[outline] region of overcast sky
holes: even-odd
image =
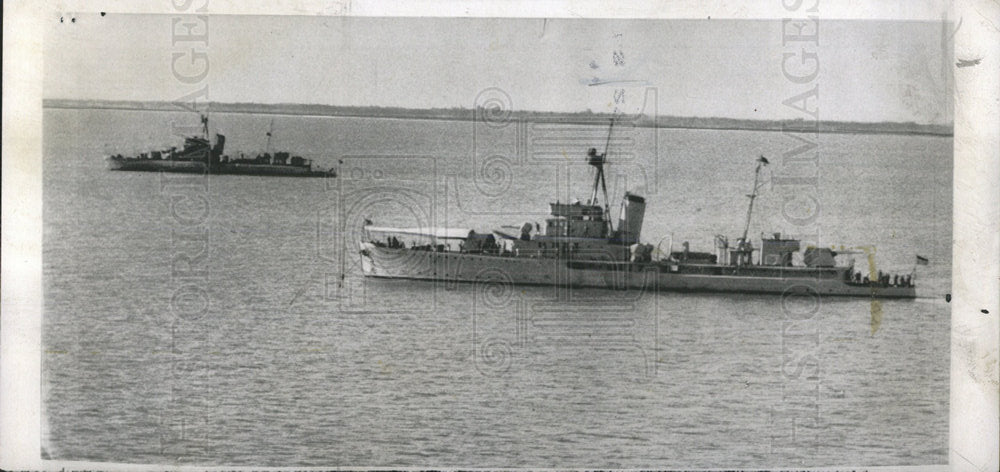
[[[197,84],[182,84],[171,71],[171,56],[203,45],[171,42],[172,15],[93,15],[51,19],[45,35],[45,98],[174,100],[208,83],[211,101],[396,106],[413,108],[472,107],[478,93],[492,86],[504,90],[516,109],[563,111],[639,111],[643,91],[651,87],[658,91],[657,112],[661,115],[772,119],[808,117],[781,102],[818,85],[819,99],[811,104],[822,120],[909,121],[944,124],[951,122],[950,47],[941,38],[948,29],[937,22],[819,20],[819,46],[805,43],[782,44],[781,20],[596,20],[359,18],[299,16],[213,16],[208,19],[208,76]],[[796,85],[782,74],[782,54],[803,52],[816,52],[820,71],[814,81]],[[625,90],[616,103],[616,90]]]

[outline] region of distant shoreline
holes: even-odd
[[[633,124],[638,127],[669,129],[735,130],[807,133],[927,135],[945,137],[953,137],[953,127],[949,125],[930,125],[913,123],[883,122],[878,123],[790,120],[747,120],[727,118],[717,118],[658,116],[637,118]],[[390,107],[354,107],[323,105],[232,103],[209,102],[198,106],[200,110],[225,113],[374,118],[416,119],[452,121],[472,121],[474,110],[465,108],[431,109],[413,109]],[[60,109],[101,109],[143,111],[185,111],[174,102],[114,101],[62,99],[43,99],[43,108]],[[504,119],[521,119],[535,122],[596,125],[606,123],[613,115],[586,112],[566,113],[526,111],[512,111]]]

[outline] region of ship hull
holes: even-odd
[[[703,274],[689,273],[670,264],[584,261],[568,261],[563,259],[515,257],[391,248],[361,243],[361,268],[367,277],[457,282],[487,282],[523,285],[553,285],[584,288],[632,289],[686,292],[707,292],[779,294],[813,294],[821,296],[840,296],[886,298],[916,298],[915,288],[911,286],[880,286],[846,283],[847,268],[812,269],[794,268],[773,271],[768,275],[740,274],[734,267],[704,266]]]
[[[316,171],[307,167],[264,164],[259,165],[245,164],[220,164],[211,168],[203,162],[197,161],[138,159],[108,159],[108,168],[112,170],[150,172],[207,173],[218,175],[248,175],[271,176],[310,177],[334,177],[335,173]]]
[[[108,167],[110,170],[152,172],[206,173],[207,166],[203,162],[195,161],[171,160],[137,159],[108,159]]]
[[[257,175],[280,176],[309,177],[330,177],[332,174],[325,172],[314,171],[306,167],[301,167],[284,165],[258,165],[236,164],[223,164],[212,173],[236,175]]]

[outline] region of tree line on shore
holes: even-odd
[[[207,102],[196,105],[199,110],[213,112],[389,118],[451,120],[459,121],[484,120],[523,120],[527,121],[575,124],[604,124],[614,115],[607,113],[595,113],[589,110],[580,112],[553,112],[518,110],[496,110],[455,107],[447,108],[415,109],[398,107],[321,105],[317,104],[276,104]],[[909,122],[860,122],[796,120],[753,120],[717,117],[695,117],[628,115],[617,115],[618,122],[628,122],[637,127],[778,131],[795,132],[917,134],[951,136],[954,131],[952,125],[924,124]],[[43,108],[81,108],[162,111],[183,111],[191,109],[190,104],[155,101],[118,101],[96,100],[48,99],[43,101]]]

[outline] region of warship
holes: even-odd
[[[682,251],[665,250],[640,242],[645,209],[645,198],[627,191],[622,199],[617,224],[612,223],[604,171],[611,130],[603,155],[594,148],[589,149],[586,162],[595,169],[590,199],[586,202],[550,203],[544,229],[527,222],[514,232],[499,230],[484,232],[461,228],[401,228],[376,226],[366,217],[359,242],[361,268],[365,277],[458,282],[476,282],[693,292],[716,292],[888,298],[916,298],[914,274],[883,274],[869,261],[869,276],[855,270],[853,258],[846,264],[838,259],[861,252],[806,246],[798,263],[792,257],[803,248],[800,240],[776,234],[761,237],[759,248],[747,237],[755,198],[761,185],[760,170],[769,163],[762,155],[757,161],[743,233],[731,243],[726,236],[715,235],[715,252],[692,252],[685,241]],[[598,189],[603,189],[603,206],[599,200]]]
[[[171,148],[140,153],[138,156],[128,157],[118,154],[105,157],[110,170],[135,171],[223,174],[306,177],[336,177],[335,169],[324,170],[314,169],[311,160],[282,151],[270,153],[270,142],[273,129],[267,133],[268,141],[266,151],[253,157],[247,157],[241,153],[239,157],[232,158],[224,153],[226,140],[224,135],[216,133],[216,143],[212,145],[209,138],[208,117],[203,115],[201,119],[203,127],[203,136],[191,136],[185,138],[182,149]]]

